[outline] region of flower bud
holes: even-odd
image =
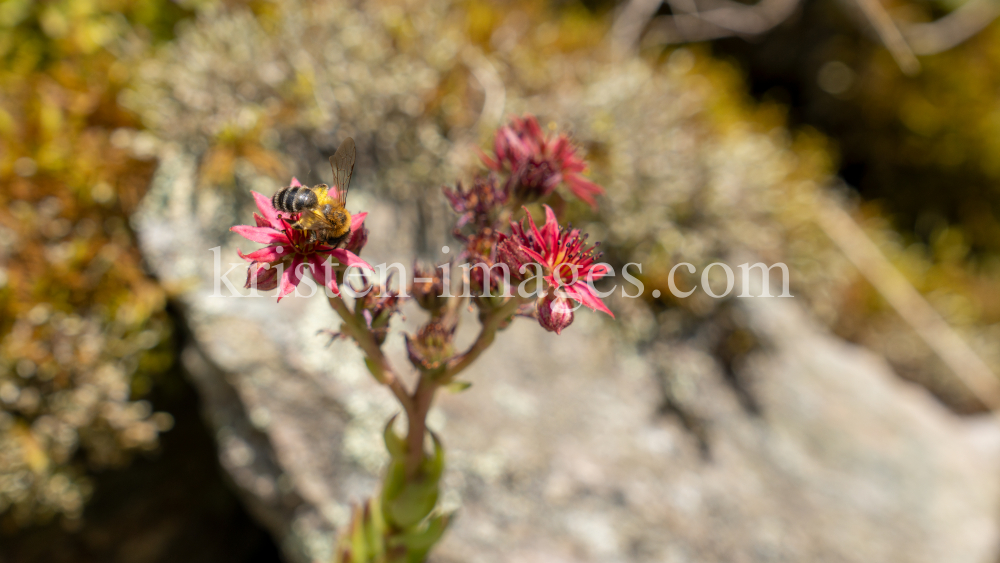
[[[372,286],[366,294],[357,298],[357,309],[361,311],[367,325],[372,332],[379,344],[383,343],[388,334],[389,326],[392,316],[400,310],[401,299],[397,291],[387,288],[391,281],[391,275],[384,286]]]
[[[547,293],[547,295],[538,299],[536,306],[536,314],[540,325],[547,330],[561,335],[561,330],[569,326],[574,321],[574,314],[572,305],[568,299]]]
[[[441,275],[440,267],[430,271],[424,270],[420,265],[415,263],[414,266],[414,281],[411,288],[411,293],[414,299],[420,307],[433,313],[438,311],[447,305],[447,297],[443,297],[444,289],[444,281]]]
[[[429,372],[441,369],[447,361],[454,355],[453,336],[457,325],[449,327],[442,320],[436,319],[421,327],[416,336],[405,335],[406,345],[408,356],[412,364],[422,371]]]
[[[253,262],[248,266],[247,280],[244,288],[249,288],[256,287],[257,290],[265,291],[275,289],[278,285],[278,267],[267,263]]]
[[[492,310],[500,307],[508,300],[505,296],[506,288],[505,284],[510,275],[503,275],[503,264],[498,265],[494,261],[484,257],[480,257],[474,261],[469,262],[470,268],[468,272],[468,286],[476,306],[481,309]]]
[[[492,226],[501,209],[507,202],[508,194],[505,188],[499,184],[495,175],[484,176],[476,176],[471,187],[465,190],[460,182],[454,189],[443,187],[443,193],[454,211],[461,215],[456,225],[456,231],[471,223],[478,230]]]
[[[520,245],[513,239],[501,233],[499,236],[497,247],[497,262],[506,263],[510,272],[511,278],[517,281],[521,281],[524,277],[521,273],[521,268],[526,264],[535,262],[523,252]]]

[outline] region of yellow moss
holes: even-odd
[[[0,403],[0,448],[7,452],[0,469],[0,483],[23,482],[29,489],[19,492],[0,487],[0,518],[22,524],[56,515],[78,516],[90,487],[72,460],[79,447],[93,466],[127,462],[129,449],[155,446],[156,437],[142,417],[130,415],[111,425],[105,417],[134,403],[155,375],[169,367],[170,355],[165,353],[166,323],[164,292],[143,274],[138,252],[127,229],[127,215],[148,183],[154,164],[131,157],[127,148],[114,147],[108,139],[120,127],[139,127],[136,119],[116,106],[118,89],[129,72],[105,48],[124,34],[127,23],[173,23],[185,13],[171,1],[64,0],[44,3],[12,1],[0,3],[0,120],[0,265],[0,389],[7,393]],[[129,393],[130,380],[137,375],[147,382]]]

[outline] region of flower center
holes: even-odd
[[[555,280],[561,285],[571,285],[580,280],[580,269],[579,264],[563,262],[555,265],[552,269],[552,274]]]
[[[567,227],[563,227],[560,231],[554,251],[550,255],[550,270],[555,280],[562,285],[570,285],[580,280],[589,270],[590,265],[594,262],[595,256],[593,247],[588,250],[585,246],[587,235],[581,236],[578,230]]]
[[[279,216],[284,225],[284,233],[288,238],[294,254],[307,255],[319,252],[317,247],[322,245],[319,241],[314,240],[314,236],[309,230],[296,229],[291,226],[298,218],[301,214],[294,214],[286,218]]]

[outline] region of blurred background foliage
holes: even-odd
[[[749,44],[741,39],[723,39],[710,45],[714,56],[733,62],[743,73],[755,98],[785,108],[789,126],[815,128],[829,139],[833,169],[860,198],[859,218],[886,254],[938,311],[965,335],[996,370],[999,359],[992,343],[1000,337],[1000,224],[1000,166],[995,156],[1000,138],[1000,25],[996,22],[955,47],[938,54],[920,57],[921,72],[907,77],[865,23],[843,2],[820,0],[804,3],[790,20]],[[927,369],[927,360],[936,363],[910,332],[896,330],[898,318],[866,281],[859,280],[843,296],[842,312],[834,327],[840,335],[884,353],[900,374],[925,384],[954,409],[964,413],[982,410],[982,405],[942,370]],[[961,5],[947,2],[887,2],[892,15],[911,21],[930,21]]]
[[[0,294],[0,523],[6,528],[47,520],[56,515],[77,519],[91,490],[85,469],[121,466],[130,459],[129,451],[155,449],[159,432],[171,428],[170,414],[153,412],[145,397],[157,376],[173,363],[164,291],[145,274],[127,219],[142,196],[156,162],[131,156],[121,149],[114,132],[136,124],[133,116],[121,110],[115,97],[131,75],[116,49],[148,49],[171,36],[175,23],[191,13],[174,2],[78,0],[43,2],[13,0],[0,4]]]
[[[79,518],[91,489],[88,470],[126,464],[135,450],[152,450],[173,421],[169,413],[154,413],[148,398],[153,389],[170,386],[175,349],[167,306],[169,291],[146,275],[128,220],[154,174],[156,141],[127,99],[144,60],[170,47],[179,29],[195,24],[199,14],[247,6],[265,33],[283,16],[276,1],[67,0],[53,1],[3,0],[0,7],[0,315],[0,523],[8,531],[60,515],[72,522]],[[691,48],[693,70],[711,85],[711,125],[721,131],[747,129],[785,139],[798,159],[788,182],[839,174],[859,205],[857,217],[883,251],[939,311],[971,341],[995,369],[1000,363],[1000,224],[1000,161],[994,155],[1000,146],[1000,25],[996,24],[950,51],[921,58],[922,73],[907,78],[888,54],[835,0],[805,2],[791,19],[753,42],[730,38]],[[489,55],[530,28],[530,47],[511,54],[522,98],[552,86],[543,61],[572,56],[601,57],[617,3],[609,0],[552,0],[548,2],[467,0],[459,4],[465,38]],[[220,115],[217,121],[186,120],[156,127],[210,133],[198,170],[202,190],[232,189],[242,162],[283,183],[289,173],[277,144],[295,140],[295,124],[316,120],[301,110],[315,94],[310,68],[303,66],[267,102]],[[978,412],[984,408],[928,351],[860,275],[841,284],[825,319],[839,334],[883,353],[904,376],[923,383],[957,412]],[[416,111],[445,131],[474,124],[483,93],[470,89],[469,69],[451,66]],[[389,23],[397,51],[409,50],[420,39],[404,17]],[[409,119],[386,110],[384,150],[399,150],[387,135],[419,137],[393,121]],[[644,272],[644,281],[662,288],[672,262],[669,255]],[[938,15],[949,7],[912,1],[895,7],[922,18]],[[609,168],[605,145],[586,146],[598,176]],[[649,302],[660,310],[701,306],[664,295]],[[644,56],[666,61],[679,50],[676,46],[645,46]],[[636,249],[625,244],[608,252],[622,264]],[[582,221],[594,218],[584,207],[572,208]],[[253,99],[257,92],[235,92],[234,98]]]

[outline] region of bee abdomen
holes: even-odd
[[[272,198],[272,204],[275,209],[290,213],[298,213],[305,209],[313,208],[317,205],[318,201],[316,194],[310,189],[305,187],[287,187],[276,192]]]

